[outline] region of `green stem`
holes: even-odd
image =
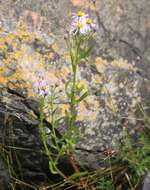
[[[71,120],[70,127],[73,127],[73,125],[75,118],[75,111],[76,97],[76,68],[77,70],[76,66],[73,71],[73,79],[72,90],[71,103],[70,107],[71,105]]]
[[[49,160],[52,162],[53,162],[53,160],[48,147],[46,141],[46,133],[45,129],[43,125],[44,115],[44,98],[40,98],[40,123],[41,135],[43,144],[47,155]]]
[[[57,173],[64,178],[66,178],[66,177],[59,169],[56,165],[55,161],[53,161],[50,151],[47,145],[46,138],[46,132],[43,124],[44,116],[44,98],[40,98],[40,125],[42,140],[46,153],[47,157],[48,155],[49,163],[50,161],[52,165],[54,170],[55,170],[56,174]]]
[[[59,147],[57,142],[57,138],[55,130],[56,126],[54,125],[56,125],[55,120],[55,115],[54,111],[55,111],[54,103],[55,97],[55,92],[53,88],[52,90],[52,95],[50,97],[50,102],[51,116],[52,131],[53,138],[54,136],[54,141],[57,148],[59,151]]]
[[[76,42],[75,46],[76,46],[75,50],[75,54],[73,60],[71,58],[72,62],[72,76],[73,74],[72,85],[71,100],[70,104],[71,110],[71,117],[70,124],[69,128],[70,126],[71,130],[76,119],[75,107],[76,105],[76,77],[78,65],[79,60],[78,56],[79,57],[80,41],[80,39],[78,35],[75,40],[75,44]],[[70,56],[72,56],[71,54]]]

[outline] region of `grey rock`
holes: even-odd
[[[145,178],[144,178],[142,190],[150,190],[150,174],[149,172]]]
[[[16,174],[18,179],[20,179],[32,184],[39,183],[47,180],[48,179],[56,181],[60,178],[56,177],[58,176],[54,176],[50,173],[48,163],[48,159],[45,153],[42,141],[41,140],[41,133],[39,127],[39,112],[36,108],[35,104],[39,104],[37,102],[29,101],[27,98],[23,97],[13,90],[8,89],[4,87],[0,94],[0,144],[6,148],[7,148],[7,151],[11,157],[8,156],[7,159],[10,159],[8,163],[4,164],[2,160],[2,150],[0,150],[1,155],[0,160],[0,187],[4,187],[9,188],[11,181],[8,170],[11,172]],[[72,168],[68,160],[64,159],[64,163],[59,166],[63,171],[67,167],[71,172]],[[44,126],[49,133],[51,126],[45,119]],[[50,135],[47,141],[49,148],[53,142]],[[59,135],[58,133],[56,130],[56,134]],[[7,157],[4,155],[4,159]]]
[[[0,189],[3,190],[4,190],[10,187],[10,183],[9,185],[10,181],[11,181],[9,172],[6,165],[0,156]]]
[[[48,163],[47,159],[42,150],[42,144],[40,140],[40,134],[38,129],[39,123],[38,119],[34,118],[30,114],[30,110],[26,104],[20,103],[24,100],[22,98],[16,95],[8,93],[6,89],[3,89],[3,94],[5,94],[5,99],[1,94],[0,99],[0,143],[7,147],[8,146],[12,146],[16,147],[14,152],[11,154],[13,159],[11,164],[11,160],[7,167],[9,169],[13,169],[19,177],[21,176],[20,169],[23,171],[23,179],[28,179],[38,181],[46,179],[47,176],[46,171],[43,170],[43,162]],[[10,182],[9,175],[6,173],[0,172],[1,177],[0,180],[0,186],[4,184],[9,187]],[[39,157],[41,159],[36,159]],[[11,151],[11,148],[8,150]],[[8,101],[11,100],[11,102]],[[11,166],[11,168],[8,167]]]

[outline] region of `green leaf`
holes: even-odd
[[[83,91],[84,85],[80,85],[82,86],[80,88],[78,84],[76,84],[76,93],[78,94],[82,92]]]
[[[70,98],[71,97],[71,93],[68,92],[68,88],[70,83],[71,83],[71,81],[67,81],[69,82],[66,82],[65,87],[65,91],[66,95]]]
[[[82,59],[84,59],[89,56],[90,53],[92,49],[92,45],[91,47],[87,48],[87,50],[81,50],[79,56],[80,61]]]
[[[58,128],[59,127],[59,123],[62,121],[64,121],[65,117],[66,116],[63,116],[55,120],[55,124],[56,124],[55,128]]]
[[[59,108],[55,108],[51,114],[52,115],[54,115],[58,109]]]
[[[56,158],[55,160],[56,164],[60,158],[64,153],[63,148],[61,148],[58,153]]]
[[[77,104],[78,103],[85,99],[88,95],[88,91],[87,91],[77,100]]]
[[[51,144],[51,148],[52,148],[56,150],[57,150],[57,147],[55,145]]]
[[[88,172],[77,172],[75,173],[68,178],[73,179],[75,179],[79,177],[82,177],[88,175]]]
[[[50,161],[49,162],[49,168],[52,174],[58,174],[58,173],[55,168],[57,167],[54,165],[55,164]]]

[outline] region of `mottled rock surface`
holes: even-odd
[[[127,127],[133,136],[137,137],[142,125],[140,122],[138,106],[142,103],[146,108],[149,99],[150,91],[149,79],[150,65],[150,2],[146,0],[135,0],[131,1],[127,0],[97,0],[95,6],[87,0],[53,0],[49,1],[45,0],[18,0],[14,1],[2,0],[0,6],[0,87],[8,89],[12,89],[22,95],[24,100],[31,98],[37,100],[32,91],[34,81],[38,79],[38,72],[44,73],[44,76],[49,80],[50,84],[59,83],[58,89],[60,93],[58,117],[65,114],[65,110],[68,109],[67,100],[64,93],[65,84],[70,78],[70,61],[65,42],[64,37],[66,30],[69,30],[69,23],[72,10],[81,9],[89,10],[90,14],[97,20],[97,32],[92,42],[93,46],[92,54],[89,60],[80,64],[77,77],[80,85],[89,90],[90,94],[88,98],[78,106],[78,111],[79,115],[78,120],[81,124],[81,140],[78,144],[76,152],[76,157],[88,167],[96,168],[101,165],[102,152],[113,147],[113,143],[117,140],[122,137],[122,131],[123,127]],[[14,110],[17,110],[17,117],[23,118],[23,124],[13,128],[21,140],[17,141],[21,146],[36,139],[35,133],[38,122],[31,113],[24,102],[20,104],[20,99],[12,97],[8,98],[12,103],[14,115],[16,114]],[[31,130],[27,131],[26,120],[31,121]],[[41,145],[37,143],[36,147],[40,149]],[[48,120],[48,111],[45,110],[46,115]],[[6,95],[2,95],[4,101]],[[40,175],[41,170],[37,169]],[[19,100],[19,107],[17,106]],[[29,143],[31,147],[34,146]]]
[[[150,174],[148,173],[143,182],[143,186],[142,190],[150,190]]]
[[[8,156],[9,160],[5,160],[6,164],[9,168],[10,172],[14,173],[15,171],[16,175],[12,176],[20,179],[20,170],[22,169],[23,173],[22,180],[30,179],[32,181],[44,180],[46,177],[46,166],[44,169],[44,162],[46,165],[47,161],[46,157],[44,154],[41,141],[38,139],[40,139],[38,127],[39,123],[37,117],[34,113],[30,108],[27,103],[25,103],[21,96],[9,93],[6,89],[4,89],[0,94],[0,142],[2,146],[5,151],[1,152],[2,158],[6,159]],[[5,175],[5,179],[4,183],[8,185],[11,181],[5,180],[9,177]],[[11,153],[12,161],[9,157]],[[9,161],[10,163],[6,162]]]
[[[9,187],[10,187],[10,177],[9,172],[7,168],[7,166],[2,159],[1,157],[0,160],[0,182],[1,190],[5,190],[6,189]]]

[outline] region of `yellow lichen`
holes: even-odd
[[[113,60],[111,63],[112,66],[125,69],[134,71],[136,69],[132,66],[133,65],[127,62],[129,61],[122,59],[124,58],[120,58],[120,59]]]
[[[0,67],[0,75],[2,76],[9,68],[13,68],[11,66],[12,63],[16,65],[13,65],[14,69],[12,73],[8,78],[8,76],[0,78],[0,82],[2,83],[12,81],[14,82],[12,84],[14,89],[18,84],[23,86],[28,89],[28,95],[32,96],[33,94],[31,89],[33,86],[33,81],[37,80],[37,78],[36,73],[41,72],[45,73],[46,76],[50,79],[51,83],[57,82],[59,78],[56,75],[56,71],[50,66],[48,67],[48,71],[46,71],[45,67],[45,63],[46,59],[54,59],[55,54],[52,51],[44,54],[39,53],[41,52],[36,52],[36,50],[31,52],[31,48],[29,44],[31,41],[35,39],[36,35],[31,32],[28,31],[26,25],[23,20],[21,18],[14,32],[9,34],[7,33],[1,37],[0,38],[0,45],[1,51],[2,51],[7,55],[3,59],[3,64],[1,69]],[[51,48],[53,47],[57,52],[58,48],[57,44],[53,44]],[[12,51],[6,51],[8,50],[8,46],[12,47]]]
[[[32,40],[34,36],[33,33],[29,33],[27,30],[26,24],[25,23],[21,17],[20,19],[17,26],[16,31],[16,35],[20,37],[19,38],[23,41],[21,42],[28,42]]]
[[[100,57],[97,57],[95,61],[95,64],[97,69],[100,73],[104,71],[106,63],[107,65],[108,63],[108,62]]]
[[[51,47],[55,52],[59,52],[60,50],[60,49],[57,43],[53,43],[51,46]]]
[[[14,34],[10,34],[5,37],[5,42],[8,42],[6,43],[11,44],[15,38],[15,35]]]
[[[17,51],[12,54],[12,55],[14,59],[19,60],[23,57],[24,53],[24,51],[20,50]]]
[[[54,53],[52,52],[50,52],[42,56],[45,58],[46,59],[52,60],[54,57]]]
[[[4,38],[0,37],[0,49],[4,51],[7,49],[7,45],[5,43],[5,38],[3,37]]]
[[[101,84],[103,81],[103,77],[101,75],[95,74],[96,75],[92,75],[92,83]]]
[[[137,69],[131,64],[127,62],[129,61],[122,59],[124,58],[114,59],[113,61],[109,62],[107,60],[100,58],[102,57],[97,57],[95,61],[95,65],[98,71],[98,72],[103,73],[103,72],[108,64],[113,67],[118,68],[126,69],[129,70],[134,71]]]
[[[16,50],[18,45],[16,44],[18,43],[13,42],[12,45],[13,49]]]

